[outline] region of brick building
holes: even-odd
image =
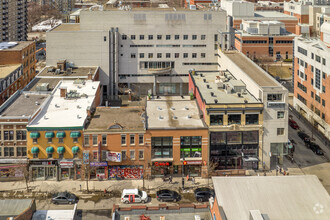
[[[294,73],[293,77],[294,85],[294,106],[297,111],[308,120],[330,140],[330,109],[329,104],[330,78],[329,76],[330,72],[330,48],[329,50],[330,42],[330,23],[324,23],[321,27],[321,39],[310,39],[299,37],[295,38],[294,59]]]
[[[0,43],[0,66],[4,66],[8,68],[3,69],[3,73],[1,76],[2,79],[6,79],[0,85],[1,92],[0,103],[1,104],[6,100],[13,94],[18,90],[23,88],[34,78],[36,73],[35,68],[36,59],[35,56],[35,42],[31,41],[24,41],[19,42],[4,42]],[[21,70],[13,70],[13,72],[8,69],[14,68],[15,65],[21,65]]]

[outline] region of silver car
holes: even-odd
[[[52,203],[55,204],[73,204],[78,202],[78,197],[71,193],[67,192],[62,192],[55,194],[52,199]]]

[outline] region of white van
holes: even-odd
[[[137,203],[141,202],[144,203],[148,202],[148,197],[147,192],[136,189],[124,189],[122,193],[121,200],[121,202],[128,204],[129,203]]]

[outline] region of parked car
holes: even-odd
[[[194,191],[195,199],[199,202],[203,202],[208,201],[210,197],[214,197],[215,193],[214,194],[214,190],[207,188],[198,188]]]
[[[53,204],[73,204],[78,202],[78,197],[75,195],[71,193],[67,192],[58,192],[60,193],[56,193],[53,197],[52,200],[51,200]]]
[[[299,130],[298,135],[305,143],[309,143],[310,141],[310,137],[305,133],[301,131],[300,132]]]
[[[157,191],[156,196],[158,201],[162,202],[167,201],[171,201],[175,202],[180,200],[180,195],[176,192],[171,190],[163,189],[165,190],[161,190]]]
[[[299,127],[297,123],[295,123],[297,122],[292,119],[289,119],[289,125],[294,129],[299,129]]]
[[[124,189],[122,193],[121,200],[121,202],[128,204],[129,203],[140,203],[140,202],[144,203],[148,202],[148,196],[146,192],[138,189]]]
[[[313,142],[309,142],[307,145],[315,154],[320,155],[324,155],[324,154],[321,148],[320,147],[320,146]]]

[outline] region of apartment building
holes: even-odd
[[[295,39],[294,54],[294,74],[293,78],[294,86],[294,108],[303,116],[313,124],[315,128],[316,128],[324,134],[326,138],[330,139],[330,130],[329,101],[328,94],[330,90],[329,78],[330,70],[329,66],[330,58],[330,49],[329,51],[330,43],[330,23],[324,23],[321,27],[321,39],[313,39],[298,37]]]
[[[27,27],[28,23],[27,18],[27,0],[2,0],[0,3],[0,11],[1,17],[0,27],[1,31],[0,42],[11,41],[27,41]]]
[[[1,75],[2,81],[0,85],[0,105],[6,100],[13,94],[18,90],[24,88],[35,76],[35,62],[36,64],[35,55],[35,42],[29,41],[22,41],[18,42],[4,42],[0,43],[0,64],[2,71]]]
[[[42,6],[47,5],[53,6],[54,7],[61,12],[66,13],[70,13],[75,7],[75,0],[30,0]]]
[[[127,11],[115,9],[103,11],[91,11],[83,10],[80,14],[80,24],[62,24],[47,33],[47,65],[54,65],[59,60],[65,59],[79,66],[83,65],[100,66],[100,79],[105,97],[112,101],[121,92],[120,88],[131,88],[137,95],[145,95],[149,93],[156,95],[180,95],[187,94],[188,88],[188,80],[187,73],[189,69],[194,68],[198,70],[216,70],[218,65],[216,56],[218,36],[218,30],[226,31],[226,12],[219,10],[215,11],[201,10],[193,11],[189,10],[168,8],[135,9]]]
[[[99,105],[100,97],[100,83],[95,81],[77,79],[79,80],[62,80],[53,91],[48,101],[44,103],[40,113],[27,125],[27,155],[29,159],[29,167],[30,175],[32,180],[54,180],[77,179],[81,179],[81,172],[83,144],[83,129],[94,108]]]
[[[288,32],[285,28],[285,24],[281,22],[275,21],[263,21],[247,20],[243,20],[241,25],[242,29],[235,32],[235,48],[243,53],[247,56],[253,59],[266,57],[270,57],[276,60],[292,59],[293,44],[293,40],[296,35]]]
[[[294,2],[296,1],[292,1],[288,2],[284,2],[284,14],[290,15],[295,17],[298,19],[298,23],[305,24],[309,24],[309,6],[312,5],[312,2],[306,1],[302,1]]]
[[[316,21],[315,28],[316,33],[319,37],[320,33],[321,27],[323,23],[325,23],[330,22],[330,8],[322,8],[321,12],[317,13],[316,14],[315,23]]]

